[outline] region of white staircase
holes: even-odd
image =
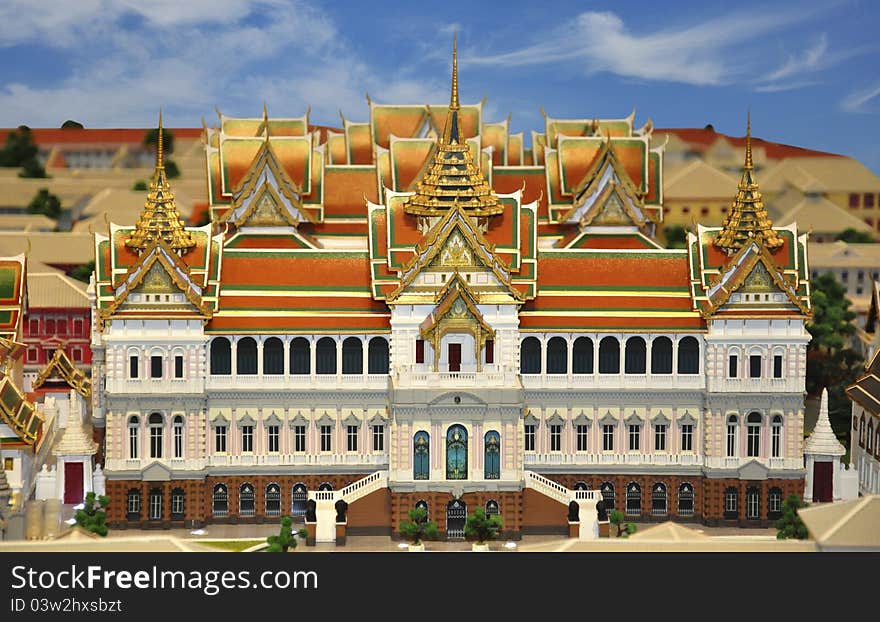
[[[577,503],[580,511],[579,539],[586,540],[596,539],[598,535],[598,524],[596,510],[596,505],[602,498],[601,491],[593,490],[571,490],[554,481],[540,475],[532,471],[524,470],[524,488],[530,488],[566,506],[573,501]]]
[[[350,484],[337,492],[340,498],[350,505],[356,501],[376,491],[388,486],[388,470],[377,471],[365,477]]]
[[[335,505],[339,500],[343,500],[350,505],[356,501],[388,485],[388,471],[377,471],[352,483],[340,490],[324,491],[308,491],[308,499],[316,501],[316,542],[334,542],[336,538],[336,514]]]

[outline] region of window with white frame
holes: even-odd
[[[728,378],[738,378],[738,369],[739,365],[738,360],[738,354],[733,353],[729,355],[728,362]]]
[[[629,424],[628,429],[629,451],[638,451],[640,448],[640,434],[641,426],[638,424]]]
[[[220,454],[224,454],[227,450],[227,426],[223,425],[219,425],[215,427],[214,435],[215,433],[215,453]]]
[[[747,456],[752,457],[756,457],[760,455],[761,415],[756,412],[752,412],[747,417]]]
[[[373,425],[372,427],[373,451],[384,451],[384,425]]]
[[[163,496],[161,491],[157,489],[152,489],[149,494],[149,520],[161,520],[163,517]]]
[[[781,437],[783,418],[779,415],[775,415],[772,420],[771,433],[771,457],[777,458],[781,456]]]
[[[128,426],[129,450],[129,459],[135,460],[139,458],[139,417],[133,416],[129,419]]]
[[[681,424],[681,451],[693,451],[693,424]]]
[[[306,425],[294,425],[294,451],[299,453],[306,452]]]
[[[174,520],[181,520],[184,518],[185,502],[185,494],[183,490],[179,488],[172,489],[171,498],[171,518]]]
[[[149,417],[150,443],[150,457],[160,459],[163,457],[164,433],[164,417],[159,413],[152,413]]]
[[[358,425],[347,425],[346,435],[347,439],[347,451],[352,452],[356,452],[358,449]]]
[[[127,495],[127,504],[126,502],[127,516],[128,520],[138,520],[141,507],[141,499],[140,492],[136,489],[130,489]]]
[[[732,487],[728,487],[724,493],[724,517],[728,519],[736,519],[738,512],[738,492],[736,488]]]
[[[245,453],[253,453],[253,425],[244,425],[241,427],[242,441],[242,445],[241,450]]]
[[[524,447],[525,451],[535,451],[535,424],[524,424]]]
[[[182,379],[184,376],[184,359],[182,355],[176,355],[174,358],[174,378],[178,379]]]
[[[603,451],[614,451],[614,438],[615,424],[603,424]]]
[[[550,427],[550,451],[561,451],[561,436],[562,426],[559,424],[551,424]]]
[[[760,517],[760,493],[758,489],[754,487],[749,487],[746,492],[746,518],[750,520],[758,520]]]
[[[734,415],[729,415],[727,424],[726,447],[726,455],[729,457],[735,457],[737,452],[737,417]]]
[[[178,415],[173,418],[173,458],[178,459],[183,458],[184,444],[183,439],[184,425],[183,416]]]
[[[782,501],[782,491],[778,488],[770,488],[768,495],[768,519],[773,520],[779,519],[782,513],[781,509]]]
[[[274,424],[267,426],[267,440],[268,452],[272,453],[276,453],[280,451],[280,425]]]
[[[588,433],[589,427],[584,424],[578,424],[576,427],[576,433],[577,451],[588,451]]]
[[[152,355],[150,358],[150,377],[156,379],[163,377],[163,357],[160,355]]]
[[[656,424],[654,427],[655,433],[655,437],[654,450],[662,452],[662,451],[666,451],[666,430],[667,426],[664,424]]]
[[[749,378],[760,378],[762,374],[762,356],[759,354],[753,354],[749,356]]]
[[[783,356],[780,354],[775,354],[773,358],[773,377],[778,379],[783,377]]]
[[[133,379],[137,379],[139,376],[139,357],[135,354],[131,354],[129,357],[129,378]]]
[[[320,425],[320,447],[322,452],[327,452],[332,451],[332,425]]]

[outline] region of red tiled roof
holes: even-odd
[[[48,128],[31,128],[31,135],[37,145],[70,144],[99,143],[110,143],[141,144],[147,131],[152,128],[108,128],[84,129],[72,128],[68,129]],[[202,128],[165,128],[177,138],[197,139],[202,135]],[[0,141],[5,141],[8,134],[17,128],[5,128],[0,130]]]
[[[703,150],[709,147],[719,138],[724,138],[734,147],[745,148],[745,136],[736,137],[717,132],[711,129],[701,128],[655,128],[654,134],[670,133],[676,135],[679,139]],[[753,148],[764,148],[767,157],[771,159],[779,159],[795,157],[820,157],[835,156],[842,157],[837,154],[777,143],[753,137],[752,140]]]

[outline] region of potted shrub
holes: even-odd
[[[617,526],[617,537],[621,537],[625,538],[635,533],[637,529],[636,524],[625,522],[625,516],[623,512],[619,510],[614,510],[609,514],[610,523]]]
[[[413,508],[408,511],[409,520],[401,522],[399,529],[402,536],[409,541],[409,545],[408,550],[412,552],[424,551],[423,539],[435,539],[438,535],[438,529],[435,523],[427,520],[427,510],[423,508]]]
[[[107,536],[108,530],[106,523],[106,509],[109,504],[109,497],[105,496],[98,496],[93,492],[89,492],[86,496],[82,509],[78,510],[75,515],[76,524],[90,532],[103,536]]]
[[[489,547],[488,542],[496,537],[502,528],[502,519],[497,515],[487,515],[484,509],[478,507],[467,518],[465,526],[465,533],[467,538],[475,540],[472,546],[472,551],[489,551]]]
[[[264,549],[268,552],[288,552],[289,549],[296,549],[297,543],[295,537],[306,538],[307,534],[306,529],[301,529],[296,532],[292,531],[292,519],[286,516],[281,519],[281,526],[279,534],[267,537],[268,548]]]

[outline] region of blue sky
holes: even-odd
[[[0,7],[0,126],[57,127],[69,117],[92,127],[144,127],[153,124],[161,105],[168,126],[197,126],[203,116],[212,123],[215,106],[230,116],[259,116],[264,99],[272,116],[300,116],[310,104],[313,123],[339,125],[339,109],[350,120],[367,120],[366,94],[382,103],[448,102],[449,62],[452,32],[458,31],[462,100],[471,103],[486,96],[486,120],[501,120],[510,112],[512,131],[542,130],[541,106],[552,117],[624,117],[635,107],[638,126],[650,117],[657,127],[700,127],[711,122],[719,132],[743,135],[747,108],[751,107],[754,133],[766,139],[855,156],[880,174],[880,3],[864,0],[803,0],[798,2],[617,0],[609,2],[438,2],[434,3],[324,2],[273,0],[4,0]]]

